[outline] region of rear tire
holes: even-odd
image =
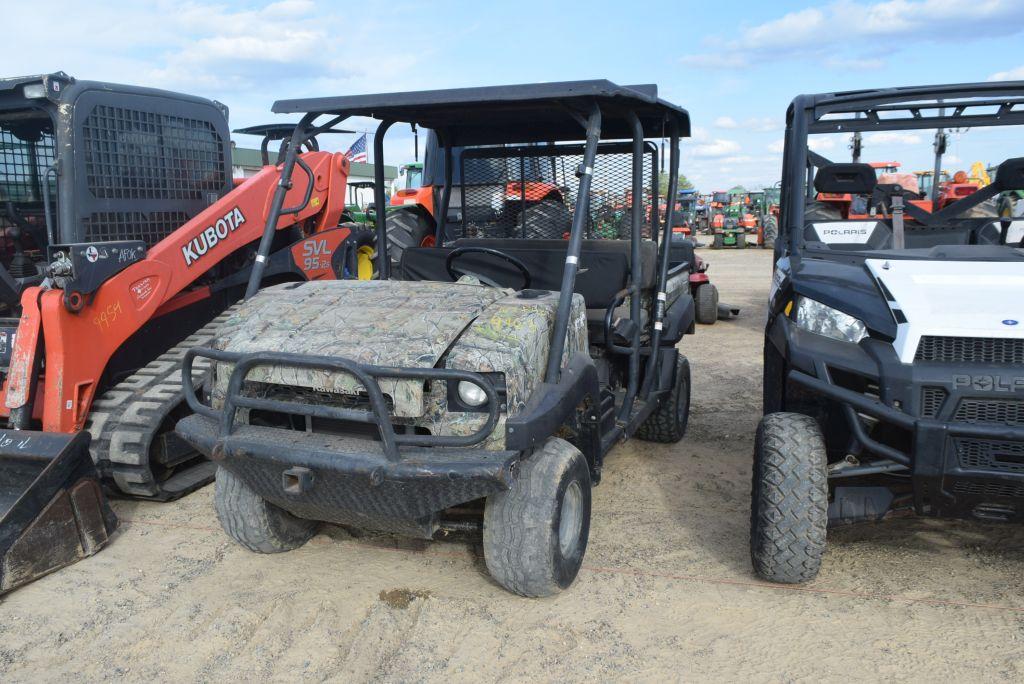
[[[260,553],[277,553],[292,550],[301,546],[313,536],[318,525],[316,521],[301,519],[266,501],[239,478],[223,467],[217,467],[214,502],[217,516],[225,532],[241,545],[252,551]]]
[[[425,241],[434,236],[435,228],[431,221],[421,212],[411,209],[396,211],[387,216],[387,230],[389,255],[393,264],[400,264],[406,248],[424,246]]]
[[[773,582],[791,584],[809,581],[818,574],[826,544],[828,509],[827,461],[825,441],[817,421],[810,416],[792,413],[775,413],[764,416],[759,424],[755,442],[752,495],[750,548],[753,568],[760,577]]]
[[[588,540],[591,509],[591,483],[589,465],[581,452],[564,440],[552,437],[539,449],[519,462],[519,470],[509,490],[488,497],[485,504],[483,538],[485,562],[492,577],[509,591],[527,597],[541,597],[553,595],[570,586],[581,567]]]
[[[764,240],[763,247],[769,249],[773,249],[778,235],[778,225],[777,220],[773,215],[766,220],[764,228]]]
[[[528,205],[525,210],[525,219],[521,216],[517,224],[517,231],[522,230],[524,221],[525,220],[525,234],[527,239],[554,239],[561,240],[566,232],[571,229],[571,216],[567,207],[560,199],[548,198],[533,205]],[[519,237],[521,233],[511,237]]]
[[[746,232],[738,232],[735,236],[736,242],[735,244],[737,249],[745,249],[747,246]]]
[[[712,325],[717,321],[718,317],[719,294],[716,287],[711,283],[704,283],[698,286],[695,295],[695,318],[698,323],[706,325]]]
[[[674,443],[680,441],[686,434],[690,405],[690,368],[687,359],[679,353],[676,360],[675,381],[672,390],[655,411],[639,426],[634,436],[641,440],[662,443]]]

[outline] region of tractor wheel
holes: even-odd
[[[806,415],[793,413],[771,413],[762,418],[756,434],[753,473],[750,549],[753,567],[758,575],[769,581],[789,584],[805,582],[814,578],[818,573],[825,548],[828,511],[827,456],[824,437],[816,419]]]
[[[763,232],[763,247],[769,249],[773,249],[778,235],[778,225],[777,220],[774,216],[770,216],[765,222]]]
[[[825,202],[815,201],[807,206],[804,217],[806,221],[833,221],[842,220],[842,212],[829,203]]]
[[[301,519],[266,501],[239,478],[223,467],[217,467],[214,501],[217,516],[225,532],[238,543],[252,551],[260,553],[277,553],[292,550],[301,546],[312,537],[317,527],[318,522]]]
[[[539,449],[522,459],[510,489],[487,498],[484,511],[483,541],[485,561],[491,576],[510,592],[529,597],[551,596],[570,586],[581,567],[588,540],[591,511],[591,483],[589,465],[581,452],[564,440],[552,437]]]
[[[745,231],[740,231],[735,234],[735,245],[737,249],[745,249],[747,245],[747,239]]]
[[[720,249],[724,248],[724,234],[716,232],[714,235],[713,241],[711,247],[713,249]]]
[[[675,383],[670,393],[664,398],[658,408],[640,425],[635,434],[638,439],[662,443],[676,443],[684,437],[688,422],[690,403],[690,369],[688,360],[680,353],[677,357],[675,372]]]
[[[719,294],[716,287],[711,283],[704,283],[697,287],[694,299],[696,305],[695,314],[695,318],[698,323],[706,325],[712,325],[718,320],[718,314]]]
[[[389,253],[392,263],[400,265],[405,249],[411,247],[432,246],[435,234],[435,229],[431,221],[421,212],[410,209],[407,210],[396,211],[387,216],[388,243]]]
[[[568,209],[564,203],[557,199],[547,198],[535,204],[526,207],[525,212],[516,223],[517,237],[521,235],[525,224],[525,236],[529,239],[562,239],[565,234],[571,227],[571,216]]]

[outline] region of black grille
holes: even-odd
[[[55,177],[51,175],[48,183],[46,173],[55,160],[55,145],[50,120],[46,118],[4,122],[0,122],[0,202],[10,201],[20,216],[34,228],[33,234],[42,239],[45,225],[43,198],[47,187],[52,210],[56,211],[57,186]],[[3,262],[6,266],[13,251],[13,243],[6,231],[14,225],[4,211],[0,211],[0,249],[3,253]],[[41,248],[46,245],[36,245]]]
[[[921,406],[921,416],[925,418],[935,418],[937,417],[948,394],[944,388],[940,387],[935,387],[927,386],[922,389]]]
[[[460,232],[463,237],[550,239],[565,239],[570,229],[572,213],[577,202],[578,182],[577,172],[583,161],[583,148],[579,145],[544,145],[538,146],[474,148],[465,150],[461,157],[459,173],[454,180],[461,197],[453,195],[452,208],[460,210],[463,220]],[[584,235],[588,239],[629,239],[631,230],[630,220],[632,201],[632,163],[631,144],[605,144],[600,146],[593,168],[588,219]],[[643,170],[643,237],[651,237],[651,198],[657,160],[654,145],[645,147]]]
[[[177,211],[165,212],[97,212],[83,219],[86,241],[135,240],[144,240],[149,248],[161,241],[190,219],[189,213]]]
[[[212,201],[226,184],[226,173],[223,143],[212,122],[106,105],[97,105],[85,120],[82,129],[87,187],[96,199],[152,199]]]
[[[1024,498],[1024,486],[992,482],[971,482],[957,481],[953,488],[955,493],[994,496],[1012,498]]]
[[[1024,364],[1024,339],[965,337],[922,336],[915,357],[916,361],[932,361],[952,363]]]
[[[956,439],[955,443],[959,461],[961,467],[971,469],[994,470],[1010,472],[1024,472],[1024,442],[1013,442],[993,440],[967,439]]]
[[[956,421],[972,423],[985,423],[1002,424],[1014,426],[1024,424],[1024,400],[976,399],[962,399],[958,405],[954,417]]]

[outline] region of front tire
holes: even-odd
[[[698,323],[706,325],[712,325],[718,320],[718,314],[719,294],[716,287],[711,283],[703,283],[697,287],[695,295],[695,318]]]
[[[640,425],[635,434],[638,439],[661,443],[674,443],[680,441],[685,435],[688,423],[690,404],[690,368],[687,359],[679,353],[676,360],[675,382],[671,391],[654,412]]]
[[[760,577],[773,582],[792,584],[809,581],[818,574],[826,544],[828,509],[827,461],[825,441],[817,421],[809,416],[793,413],[773,413],[763,417],[758,427],[755,444],[752,493],[750,550],[754,570]]]
[[[519,471],[509,490],[488,497],[485,504],[483,538],[485,562],[492,577],[509,591],[527,597],[543,597],[558,593],[571,585],[581,567],[588,540],[591,509],[591,483],[589,465],[581,452],[564,440],[552,437],[539,449],[519,462]]]
[[[720,233],[715,233],[711,247],[711,248],[716,250],[724,248],[724,235]]]
[[[318,522],[301,519],[274,505],[262,498],[243,481],[224,467],[217,467],[214,502],[217,516],[224,530],[230,537],[249,550],[260,553],[278,553],[295,549],[307,542],[315,533]]]

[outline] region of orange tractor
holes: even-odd
[[[313,137],[301,151],[282,142],[283,167],[269,163],[254,176],[236,184],[231,177],[231,151],[226,108],[214,101],[151,89],[76,80],[62,73],[0,80],[0,233],[4,237],[0,259],[0,415],[8,425],[0,433],[0,594],[104,547],[117,522],[102,492],[169,501],[211,481],[214,466],[173,432],[174,423],[188,412],[182,396],[181,361],[187,349],[210,341],[224,311],[264,283],[357,277],[361,248],[374,244],[372,232],[340,227],[349,163],[343,154],[319,151]],[[309,134],[330,131],[329,122]]]

